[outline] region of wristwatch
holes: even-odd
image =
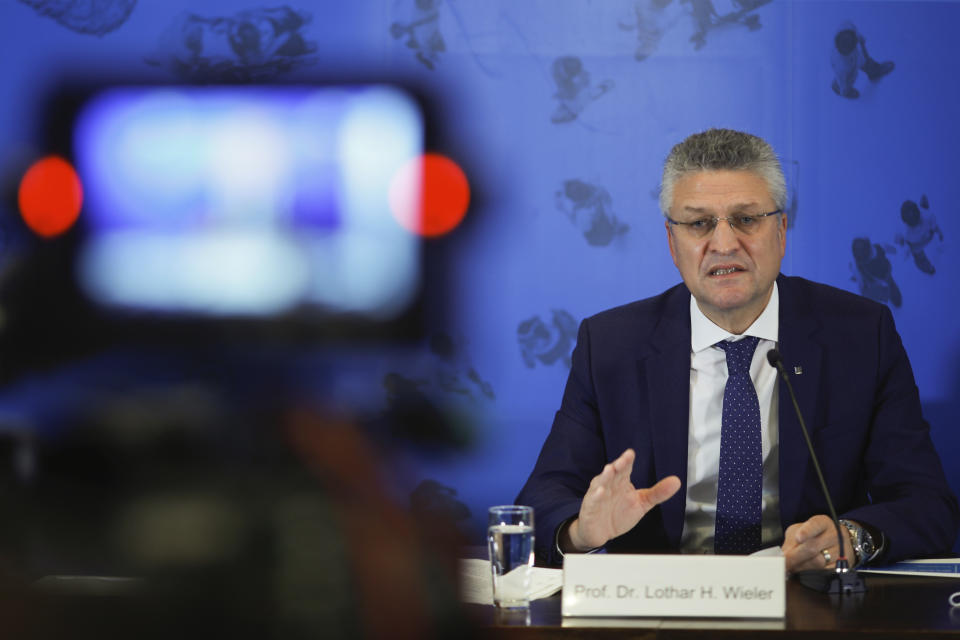
[[[855,557],[854,568],[868,562],[874,558],[878,550],[878,548],[870,532],[863,527],[849,520],[841,519],[840,523],[845,526],[850,536],[851,545],[853,549]]]

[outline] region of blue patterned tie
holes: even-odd
[[[761,423],[757,393],[750,375],[750,366],[759,338],[747,337],[735,342],[722,341],[717,345],[726,352],[728,375],[723,398],[721,439],[717,507],[714,548],[717,554],[748,554],[760,549],[761,537],[762,464]]]

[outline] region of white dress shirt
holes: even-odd
[[[777,286],[775,282],[773,292],[764,311],[742,335],[734,335],[716,325],[703,314],[692,295],[690,301],[691,333],[690,400],[686,508],[681,550],[691,553],[713,553],[719,467],[723,397],[727,376],[726,353],[715,344],[724,340],[739,340],[746,336],[754,336],[760,339],[751,363],[750,374],[756,388],[760,409],[763,468],[762,491],[762,542],[764,547],[776,543],[783,534],[779,514],[779,485],[777,371],[767,363],[767,351],[775,348],[778,337],[779,300]]]

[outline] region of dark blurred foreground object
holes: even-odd
[[[49,442],[36,444],[36,474],[5,473],[1,506],[7,523],[0,537],[0,610],[5,630],[18,637],[246,637],[417,638],[468,637],[457,596],[455,527],[434,509],[429,520],[418,520],[392,500],[387,487],[388,465],[361,428],[351,420],[325,417],[313,410],[286,410],[272,423],[267,415],[244,419],[203,389],[184,389],[152,394],[137,407],[101,406],[88,422]],[[24,454],[15,452],[32,443],[12,434],[1,449],[5,468]]]
[[[378,81],[366,84],[181,86],[108,83],[78,80],[60,86],[36,109],[44,130],[35,143],[49,161],[65,165],[83,188],[66,188],[56,181],[31,181],[31,201],[68,193],[81,213],[51,236],[44,225],[27,227],[20,216],[22,179],[39,165],[31,156],[2,169],[0,192],[9,214],[0,220],[0,382],[13,381],[119,345],[168,343],[179,349],[185,344],[288,345],[396,344],[420,338],[428,298],[425,276],[431,270],[421,236],[398,224],[399,212],[419,211],[418,176],[401,170],[423,153],[426,131],[425,100],[406,88]],[[264,9],[257,24],[300,25],[294,11]],[[376,162],[369,161],[370,139],[378,142]]]

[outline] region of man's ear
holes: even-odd
[[[675,245],[675,237],[673,233],[672,225],[665,219],[664,224],[667,236],[668,243],[668,247],[673,261],[675,266],[677,266],[677,257]]]
[[[781,246],[781,258],[785,252],[785,245],[787,225],[787,213],[781,213],[779,217],[780,219],[778,222],[778,240]]]

